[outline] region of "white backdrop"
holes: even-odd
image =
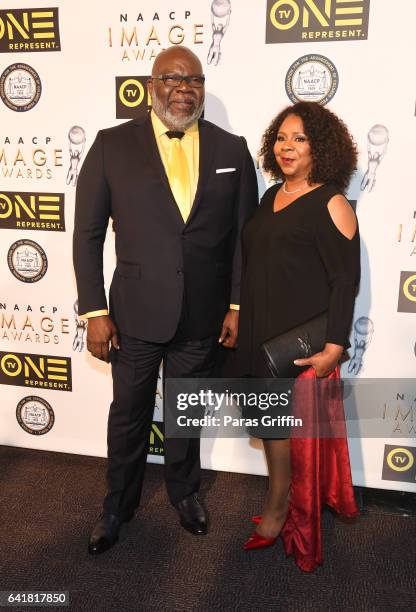
[[[90,1],[54,2],[41,0],[9,1],[0,12],[0,239],[0,349],[1,417],[0,444],[102,456],[106,455],[106,422],[111,394],[110,367],[91,358],[82,345],[85,333],[75,311],[76,293],[71,257],[76,174],[98,130],[126,120],[126,112],[146,112],[147,96],[137,105],[140,78],[149,75],[155,54],[171,43],[182,43],[193,49],[204,65],[207,87],[205,117],[232,132],[244,135],[255,159],[262,133],[276,113],[291,102],[284,86],[290,66],[306,55],[313,65],[303,60],[302,84],[295,78],[292,89],[297,96],[320,95],[330,75],[322,70],[327,59],[336,68],[338,88],[327,105],[344,119],[356,139],[360,151],[359,168],[347,196],[356,201],[362,239],[362,280],[354,317],[357,331],[350,334],[355,363],[343,367],[345,377],[397,379],[397,391],[380,403],[380,410],[397,417],[391,424],[391,438],[350,440],[354,484],[415,491],[416,455],[413,420],[416,416],[416,396],[401,379],[413,379],[415,370],[416,277],[415,206],[413,196],[415,99],[411,87],[414,64],[410,51],[416,7],[412,0],[403,0],[394,6],[383,0],[356,0],[353,7],[345,0],[288,0],[247,2],[242,0],[155,0],[151,3]],[[219,439],[202,441],[202,466],[215,469],[265,474],[267,470],[258,441]],[[150,442],[152,461],[163,461],[161,393],[156,399],[155,426]],[[64,193],[65,232],[62,215],[53,228],[44,228],[45,214],[59,215],[59,211],[38,206],[62,205],[44,197]],[[109,230],[105,252],[105,269],[108,288],[114,266],[113,235]],[[221,55],[207,61],[212,39],[214,20],[214,44],[220,42]],[[121,103],[117,92],[126,76],[134,80],[122,89],[127,106]],[[258,173],[261,194],[268,185]],[[392,434],[398,422],[404,437]],[[46,387],[58,383],[72,390]],[[22,220],[39,224],[23,228]],[[48,265],[42,269],[42,254],[43,249]],[[364,21],[369,6],[367,38]],[[365,417],[365,404],[355,407]],[[350,18],[350,26],[338,22]],[[72,385],[66,379],[71,370]]]

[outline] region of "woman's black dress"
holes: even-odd
[[[334,186],[325,184],[299,197],[288,206],[277,212],[273,211],[274,199],[280,185],[271,186],[263,196],[259,208],[245,226],[242,236],[243,260],[243,271],[240,304],[240,320],[236,366],[240,376],[270,377],[260,346],[263,342],[300,324],[323,312],[328,312],[326,341],[347,347],[357,287],[360,275],[360,244],[358,228],[352,240],[345,237],[333,223],[327,207],[329,200],[341,191]]]
[[[328,315],[326,341],[347,347],[356,290],[360,274],[360,251],[358,230],[350,241],[335,226],[327,208],[328,201],[340,191],[332,185],[323,185],[299,197],[287,207],[276,213],[273,212],[274,197],[280,186],[274,185],[264,195],[259,208],[243,229],[243,273],[240,306],[240,322],[236,366],[241,376],[270,377],[260,349],[261,344],[266,340],[290,329],[325,311]],[[326,503],[342,515],[355,516],[358,512],[353,492],[346,431],[339,437],[291,437],[291,490],[287,517],[281,533],[286,555],[293,554],[297,565],[304,571],[312,571],[322,563],[321,525],[321,510]],[[295,414],[310,415],[318,422],[318,415],[326,414],[330,420],[339,423],[343,418],[342,400],[335,394],[326,395],[324,390],[314,386],[315,377],[313,371],[307,370],[299,378],[312,381],[313,385],[302,385],[295,397]],[[252,433],[268,439],[273,432],[266,432],[261,429]],[[338,380],[338,369],[328,376],[328,381]],[[326,405],[322,413],[322,400]]]

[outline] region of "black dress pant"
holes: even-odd
[[[178,378],[207,377],[211,375],[218,343],[218,335],[200,340],[190,340],[178,332],[171,341],[165,344],[153,343],[123,335],[119,338],[120,349],[111,351],[113,383],[113,401],[110,407],[108,423],[108,457],[107,478],[108,492],[104,501],[104,511],[118,516],[123,519],[129,516],[139,504],[145,469],[152,421],[159,368],[162,358],[164,378]],[[168,494],[172,503],[176,504],[188,495],[198,491],[200,483],[200,439],[165,439],[165,476]]]

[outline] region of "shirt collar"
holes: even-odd
[[[161,120],[156,114],[153,109],[152,109],[150,114],[154,132],[156,137],[158,138],[169,130],[164,124]],[[198,121],[195,121],[190,127],[185,130],[185,135],[188,136],[188,135],[195,138],[198,134]]]

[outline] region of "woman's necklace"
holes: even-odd
[[[288,191],[286,188],[286,180],[283,184],[283,191],[284,193],[290,195],[288,194],[293,194],[301,191],[302,189],[301,187],[292,191]]]

